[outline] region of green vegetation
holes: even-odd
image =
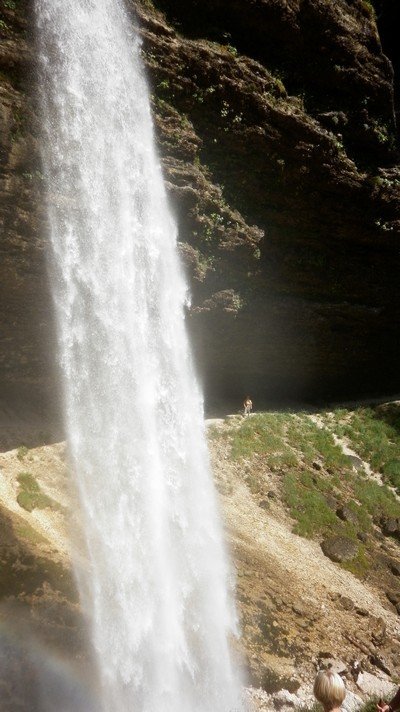
[[[370,19],[375,20],[376,18],[376,14],[375,9],[373,3],[369,0],[361,0],[361,6],[366,13],[370,18]]]
[[[306,537],[311,537],[315,533],[331,529],[335,525],[337,518],[334,511],[328,506],[323,493],[316,484],[311,475],[305,472],[298,477],[295,472],[289,471],[285,478],[283,490],[284,499],[297,523],[295,528],[296,532]]]
[[[238,55],[238,50],[233,46],[229,44],[225,46],[227,47],[226,48],[227,52],[236,58]]]
[[[9,10],[15,11],[20,8],[21,8],[22,5],[26,4],[26,0],[0,0],[0,7],[2,7]]]
[[[339,410],[325,418],[326,425],[334,430],[339,436],[347,438],[352,444],[353,449],[357,452],[360,457],[370,463],[371,467],[382,474],[386,483],[394,487],[400,492],[400,408],[394,403],[371,408],[362,407],[355,410]]]
[[[354,558],[342,566],[361,578],[368,571],[370,554],[369,545],[359,538],[371,533],[375,523],[388,518],[400,519],[400,504],[390,486],[400,489],[400,408],[394,404],[375,408],[361,408],[352,411],[343,409],[313,417],[306,413],[268,413],[256,414],[228,427],[224,436],[229,438],[232,458],[241,463],[246,483],[253,494],[263,499],[271,486],[271,474],[276,473],[279,477],[274,479],[274,487],[279,486],[281,497],[294,521],[294,532],[305,537],[343,536],[357,543],[358,552]],[[350,457],[343,453],[342,447],[335,441],[334,434],[348,444],[353,451],[383,477],[384,483],[380,484],[362,469],[356,470]],[[339,511],[346,509],[344,517]]]
[[[319,456],[324,459],[326,465],[350,469],[349,460],[335,443],[329,432],[316,426],[307,415],[298,415],[283,413],[267,413],[255,415],[244,421],[240,428],[232,433],[232,458],[238,459],[256,454],[265,455],[267,464],[278,466],[299,464],[299,459],[308,466]]]
[[[17,561],[14,552],[4,552],[2,563],[2,574],[0,578],[0,598],[8,596],[29,596],[35,593],[46,584],[52,589],[61,593],[72,603],[77,603],[78,599],[75,582],[71,573],[61,564],[43,556],[36,556],[27,549],[21,548]],[[40,540],[28,537],[29,543],[40,543]]]
[[[25,446],[20,446],[17,451],[17,457],[20,461],[24,460],[27,455],[29,451],[27,447]]]
[[[11,31],[11,27],[3,20],[0,19],[0,32],[2,32],[6,34]]]
[[[34,476],[27,472],[22,472],[17,477],[20,487],[20,491],[17,497],[17,501],[20,506],[27,511],[31,512],[36,508],[40,509],[49,508],[57,509],[59,505],[51,498],[42,492],[40,487]]]

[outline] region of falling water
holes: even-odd
[[[36,19],[44,113],[43,162],[49,185],[49,217],[51,237],[50,269],[58,327],[68,441],[81,502],[88,561],[78,575],[83,604],[88,609],[101,684],[102,708],[108,712],[223,712],[240,707],[237,674],[230,659],[229,638],[236,625],[230,594],[230,573],[225,554],[205,440],[201,395],[196,381],[184,325],[184,305],[188,291],[177,259],[175,223],[170,214],[154,145],[148,91],[141,66],[139,38],[120,0],[36,0]]]

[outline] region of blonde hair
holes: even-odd
[[[344,682],[340,675],[330,670],[322,670],[317,673],[314,683],[313,691],[316,698],[325,708],[331,709],[340,706],[345,698],[346,694],[346,690]]]

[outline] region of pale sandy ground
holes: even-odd
[[[66,513],[70,508],[70,500],[68,484],[68,477],[65,464],[65,443],[50,444],[27,450],[22,447],[0,453],[0,500],[3,506],[31,526],[48,541],[48,548],[57,558],[67,563],[70,558],[70,534],[68,520]],[[55,500],[66,512],[49,509],[38,509],[28,512],[17,503],[17,496],[20,489],[17,478],[19,473],[28,472],[36,478],[43,492]]]

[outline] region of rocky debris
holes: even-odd
[[[336,563],[324,555],[320,545],[315,543],[315,549],[306,541],[294,536],[291,542],[286,541],[278,522],[290,529],[291,524],[284,513],[280,502],[281,476],[273,467],[264,467],[262,458],[246,459],[240,466],[229,459],[229,443],[219,441],[217,450],[213,456],[214,471],[218,481],[221,472],[233,486],[229,495],[222,498],[237,574],[238,601],[245,652],[244,666],[248,671],[248,681],[259,690],[261,709],[273,710],[276,680],[296,681],[301,684],[295,692],[300,698],[310,692],[316,669],[332,666],[344,676],[348,690],[348,704],[357,707],[366,695],[389,695],[393,687],[400,661],[400,628],[395,607],[384,596],[389,584],[396,590],[396,578],[390,570],[388,561],[395,561],[398,554],[398,545],[395,539],[385,540],[376,527],[369,534],[369,546],[376,542],[376,554],[371,554],[371,566],[363,584],[342,570],[342,566],[352,565],[353,559]],[[266,483],[263,492],[276,491],[277,497],[270,500],[254,491],[246,473],[254,467]],[[358,545],[356,540],[351,547],[351,555],[357,559]],[[388,594],[395,605],[399,602],[398,596]],[[316,569],[322,574],[319,582],[315,578]],[[346,579],[338,581],[339,572],[346,575]],[[367,591],[377,598],[365,598]],[[333,510],[339,509],[334,497]],[[211,440],[211,448],[217,447],[217,443]]]
[[[395,518],[381,518],[380,523],[381,529],[384,536],[393,536],[400,539],[400,523],[399,519]]]
[[[350,611],[354,610],[355,606],[354,602],[349,598],[345,596],[341,596],[339,600],[340,600],[340,605],[342,606],[344,610]]]

